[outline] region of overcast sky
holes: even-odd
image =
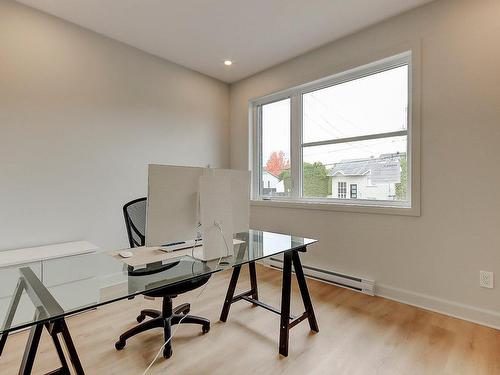
[[[407,85],[408,67],[404,66],[309,93],[303,95],[303,143],[403,130],[407,128],[407,117],[408,89]],[[309,162],[319,161],[330,166],[334,163],[346,159],[377,157],[382,153],[397,152],[406,152],[406,136],[357,142],[304,148],[304,161]],[[290,159],[290,102],[288,99],[263,106],[262,112],[263,120],[263,165],[265,165],[271,153],[275,151],[283,151]]]

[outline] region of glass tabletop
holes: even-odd
[[[202,261],[197,258],[196,252],[199,248],[168,253],[157,248],[134,248],[129,250],[135,254],[130,258],[121,258],[116,251],[104,251],[96,253],[59,259],[47,260],[37,263],[4,268],[0,268],[0,334],[18,330],[26,327],[97,307],[109,303],[141,294],[150,293],[175,284],[205,276],[250,262],[259,260],[291,250],[304,250],[307,246],[317,241],[313,239],[256,230],[251,230],[247,232],[235,234],[234,255],[210,261]]]

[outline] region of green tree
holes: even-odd
[[[406,200],[407,194],[407,184],[408,180],[407,169],[407,159],[405,154],[400,156],[401,176],[400,180],[401,182],[396,184],[395,186],[396,194],[396,199],[399,200]]]
[[[310,163],[303,163],[303,184],[304,196],[315,197],[327,197],[329,189],[328,186],[330,179],[326,167],[320,162],[316,162],[312,164]]]
[[[279,176],[280,181],[284,181],[284,184],[285,192],[288,193],[291,191],[291,172],[290,168],[289,168],[282,171]]]
[[[303,163],[303,192],[304,196],[313,197],[327,197],[330,191],[329,186],[331,179],[325,166],[320,162],[316,162],[314,163]],[[280,180],[284,181],[285,191],[289,192],[291,188],[291,171],[288,169],[281,172],[279,176]]]

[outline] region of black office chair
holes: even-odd
[[[145,236],[146,216],[147,198],[146,197],[133,200],[124,205],[123,210],[126,228],[130,246],[131,248],[145,245]]]
[[[137,319],[140,324],[123,333],[115,344],[116,350],[124,349],[127,339],[141,332],[154,328],[163,328],[165,341],[169,340],[171,333],[171,326],[177,324],[193,323],[202,325],[202,332],[207,333],[210,329],[210,321],[202,317],[187,315],[190,310],[190,304],[186,303],[174,308],[171,300],[178,295],[195,289],[203,285],[208,282],[210,275],[205,275],[191,280],[185,281],[149,292],[143,294],[149,297],[159,297],[163,298],[162,307],[161,311],[150,309],[145,309],[141,311]],[[123,210],[129,242],[131,247],[144,246],[145,240],[146,206],[147,198],[139,198],[124,205]],[[167,272],[174,267],[178,267],[180,262],[176,262],[168,265],[152,265],[152,267],[136,271],[129,271],[129,276],[138,276],[150,274],[157,272]],[[164,358],[170,358],[172,354],[171,340],[164,348],[163,353]],[[143,322],[147,317],[153,318]]]

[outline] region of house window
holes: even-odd
[[[357,184],[350,184],[350,198],[353,199],[357,199]]]
[[[313,203],[345,203],[346,199],[356,199],[356,205],[378,205],[411,208],[411,152],[410,142],[411,118],[411,51],[401,54],[253,101],[251,105],[254,121],[254,175],[259,175],[253,188],[253,198],[264,197],[262,183],[265,173],[272,174],[278,187],[273,194],[272,198]],[[351,189],[347,196],[347,185]]]
[[[345,182],[338,182],[338,198],[345,199],[346,197],[346,192],[347,188],[346,187],[347,183]]]

